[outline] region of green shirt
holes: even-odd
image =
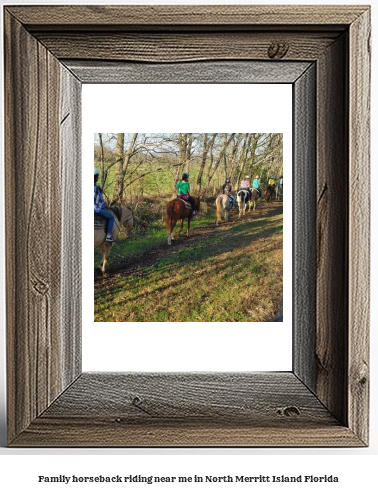
[[[179,181],[176,186],[177,190],[177,194],[188,194],[190,190],[190,186],[189,182],[183,181]]]

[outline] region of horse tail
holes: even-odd
[[[167,205],[166,210],[166,214],[165,218],[166,222],[166,228],[168,233],[171,234],[174,226],[173,207],[172,203],[170,201]]]
[[[216,200],[216,210],[217,220],[218,222],[221,218],[222,208],[221,198],[219,195]]]

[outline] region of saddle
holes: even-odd
[[[186,208],[192,210],[193,208],[190,202],[185,200],[181,198],[177,198],[180,200],[184,203]]]
[[[102,230],[106,230],[107,223],[107,219],[95,213],[94,214],[94,229]],[[107,210],[113,213],[113,214],[120,222],[121,214],[120,209],[117,205],[112,207],[108,207]]]
[[[105,229],[107,225],[107,221],[106,219],[95,214],[94,217],[94,229],[102,230],[106,230]]]

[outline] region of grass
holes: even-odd
[[[187,322],[208,321],[214,322],[271,321],[282,308],[282,268],[283,264],[282,241],[282,213],[275,213],[254,215],[252,219],[243,219],[234,224],[225,224],[214,230],[214,211],[210,210],[208,214],[195,222],[194,226],[198,233],[211,223],[209,233],[166,249],[158,260],[146,264],[127,275],[120,274],[104,280],[95,290],[95,321],[153,321]],[[127,248],[127,254],[136,256],[147,249],[152,249],[165,240],[166,234],[162,223],[156,221],[148,230],[143,241],[126,240],[125,247],[118,247],[115,251],[120,252]]]

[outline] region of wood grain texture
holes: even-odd
[[[64,65],[68,67],[71,73],[77,76],[82,83],[143,83],[147,84],[160,83],[211,83],[215,82],[220,83],[266,83],[273,82],[292,83],[306,71],[310,64],[305,62],[283,62],[233,61],[203,62],[179,64],[161,64],[113,63],[93,61],[86,61],[64,60]]]
[[[292,181],[294,190],[293,211],[294,220],[293,229],[294,295],[293,305],[294,313],[294,333],[293,366],[294,372],[307,386],[311,391],[316,391],[317,370],[315,353],[316,333],[316,228],[316,148],[316,65],[312,64],[293,85],[294,133],[294,165]]]
[[[7,232],[7,339],[8,439],[11,446],[367,446],[368,438],[368,321],[369,202],[365,198],[359,207],[349,207],[349,175],[356,174],[352,193],[360,191],[368,175],[369,149],[369,52],[370,20],[368,7],[321,7],[291,6],[281,10],[273,6],[187,8],[176,6],[115,7],[107,6],[5,7],[6,217],[12,223]],[[313,263],[313,210],[299,212],[307,197],[295,201],[296,222],[304,231],[295,233],[296,271],[303,268],[306,277],[301,280],[295,319],[304,323],[295,333],[293,374],[133,375],[80,374],[80,256],[80,216],[72,227],[64,223],[80,211],[80,86],[82,81],[107,81],[103,71],[109,70],[108,79],[152,82],[156,77],[149,62],[160,63],[162,82],[172,77],[184,83],[183,66],[200,74],[202,63],[204,81],[235,78],[235,83],[250,78],[241,59],[270,63],[269,78],[280,78],[288,74],[281,61],[316,61],[316,129],[316,281],[312,279],[312,264],[306,269],[306,259]],[[312,152],[313,122],[310,115],[313,78],[305,62],[305,72],[297,74],[294,97],[297,110],[296,134],[305,145],[295,144],[295,182],[308,191],[314,176]],[[311,320],[316,285],[316,322]],[[117,61],[133,61],[115,67]],[[240,62],[243,72],[235,69]]]
[[[317,90],[317,224],[317,330],[315,352],[317,367],[316,394],[340,421],[347,425],[348,319],[348,227],[349,182],[348,167],[348,138],[347,81],[345,77],[347,70],[347,36],[343,34],[324,54],[317,64]]]
[[[62,342],[62,292],[61,287],[62,265],[62,177],[60,157],[60,118],[61,64],[15,20],[6,13],[5,18],[5,70],[6,86],[5,117],[7,124],[5,143],[5,155],[7,159],[5,186],[6,211],[12,224],[7,227],[6,248],[7,270],[7,297],[8,433],[10,442],[20,432],[55,399],[72,379],[67,380],[63,375],[64,368],[61,358],[66,354]]]
[[[60,59],[71,58],[89,60],[151,62],[165,63],[207,60],[286,60],[313,61],[319,58],[329,45],[333,43],[339,34],[334,32],[314,33],[301,32],[297,33],[282,33],[274,31],[266,33],[240,32],[213,33],[209,32],[193,33],[122,33],[107,30],[100,33],[81,33],[61,32],[57,37],[55,33],[43,32],[35,33],[36,38],[56,56]]]
[[[66,387],[81,374],[82,345],[81,340],[81,312],[82,308],[81,299],[82,295],[81,280],[81,236],[82,232],[81,209],[81,180],[82,176],[81,155],[81,82],[61,65],[60,140],[61,152],[60,159],[62,182],[61,194],[62,228],[61,242],[62,246],[61,273],[61,319],[62,323],[61,334],[61,341],[62,387]]]
[[[45,446],[66,446],[68,442],[81,446],[101,446],[105,439],[108,446],[178,446],[182,447],[205,446],[273,446],[312,445],[333,446],[336,441],[342,446],[360,446],[358,439],[338,422],[309,390],[291,373],[244,374],[240,373],[142,374],[93,374],[84,374],[23,433],[14,442],[14,446],[32,446],[36,441]]]
[[[17,437],[11,446],[18,447],[33,447],[37,446],[50,447],[148,447],[184,447],[188,448],[199,447],[291,447],[295,446],[308,447],[360,447],[364,445],[349,428],[341,426],[331,426],[327,424],[310,427],[262,427],[232,422],[208,422],[196,423],[194,420],[162,423],[153,422],[130,425],[124,422],[106,418],[93,417],[89,419],[56,418],[48,419],[39,418],[32,422],[28,429]]]
[[[158,419],[167,420],[196,419],[237,421],[258,424],[264,415],[264,425],[277,425],[291,421],[296,425],[300,422],[307,424],[325,422],[336,425],[338,422],[318,400],[291,372],[267,373],[131,373],[85,373],[60,396],[43,414],[43,418],[64,416],[87,417],[94,416],[119,418],[131,421]]]
[[[45,28],[56,29],[60,28],[69,29],[97,28],[104,26],[115,28],[140,30],[155,27],[170,29],[188,29],[192,27],[217,26],[223,29],[234,26],[251,27],[255,29],[271,25],[287,27],[300,26],[319,26],[324,25],[340,27],[349,25],[355,20],[366,10],[367,6],[315,6],[293,5],[286,6],[272,5],[238,5],[204,6],[199,5],[129,6],[94,5],[90,6],[46,6],[29,7],[21,6],[6,7],[30,30]]]
[[[370,11],[366,11],[350,28],[350,69],[351,75],[349,101],[349,118],[350,124],[349,139],[350,143],[349,152],[349,158],[351,186],[350,200],[359,199],[359,204],[351,203],[349,207],[349,318],[349,351],[348,355],[349,395],[349,426],[364,441],[368,442],[369,384],[369,316],[370,302],[369,298],[370,284],[370,248],[369,244],[370,224],[370,196],[360,196],[370,184],[370,32]]]

